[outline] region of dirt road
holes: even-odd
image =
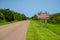
[[[27,21],[16,22],[14,23],[1,26],[0,27],[0,40],[26,40],[26,33],[28,28],[29,20],[25,20]]]

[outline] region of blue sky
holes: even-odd
[[[38,12],[42,11],[44,11],[42,12],[47,11],[51,14],[58,12],[60,12],[60,0],[0,0],[0,8],[9,8],[14,11],[18,12],[23,13],[27,16],[29,17],[33,16],[33,15],[38,13]]]

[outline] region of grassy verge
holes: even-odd
[[[40,27],[40,25],[39,21],[31,20],[28,30],[26,37],[26,40],[60,40],[60,36],[57,34],[48,29],[49,28]],[[50,25],[49,24],[49,26],[50,26]]]
[[[12,23],[17,22],[19,21],[14,20],[16,21],[6,22],[0,22],[0,26],[3,25]]]
[[[49,29],[57,34],[59,34],[60,36],[60,24],[49,24],[47,25],[48,29]]]
[[[0,25],[3,25],[11,23],[9,22],[3,22],[5,23],[0,23]]]

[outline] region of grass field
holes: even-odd
[[[36,20],[38,21],[34,20],[31,20],[30,24],[29,25],[28,31],[26,36],[26,40],[60,40],[60,34],[59,36],[60,32],[60,25],[59,25],[55,24],[57,25],[51,24],[47,24],[47,28],[45,27],[40,27],[40,21]]]
[[[60,36],[60,24],[47,24],[48,29],[49,29],[55,33],[59,34]]]

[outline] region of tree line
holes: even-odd
[[[47,21],[48,23],[59,24],[60,24],[60,13],[53,13],[55,14],[50,14],[50,16],[48,20]],[[37,15],[35,13],[35,15],[30,18],[34,20],[39,20]]]
[[[28,19],[39,20],[37,15],[36,14],[30,18],[25,16],[25,14],[23,14],[13,11],[9,9],[0,9],[0,23],[1,21],[3,22],[7,21],[6,22],[16,21],[14,20],[19,21]],[[48,20],[48,24],[49,23],[57,24],[60,23],[60,13],[53,13],[55,14],[50,14],[50,16]]]
[[[3,20],[8,22],[18,20],[16,21],[26,20],[28,18],[23,14],[10,10],[11,9],[0,9],[0,21]]]

